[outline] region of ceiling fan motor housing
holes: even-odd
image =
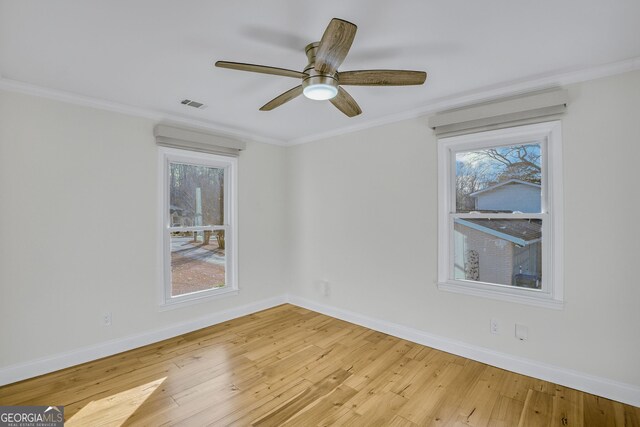
[[[329,88],[334,88],[336,94],[338,89],[338,81],[335,73],[330,74],[320,73],[315,70],[315,63],[316,53],[320,42],[309,43],[304,49],[309,61],[303,72],[309,76],[304,78],[303,77],[302,86],[306,95],[308,90],[307,88],[311,86],[323,87],[332,90]]]

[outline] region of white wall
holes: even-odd
[[[478,346],[626,383],[640,385],[640,309],[640,289],[637,271],[640,237],[637,225],[637,160],[640,156],[640,72],[570,86],[571,105],[563,123],[565,172],[565,310],[557,311],[438,291],[435,286],[437,258],[437,186],[436,141],[424,117],[286,149],[251,142],[240,158],[240,295],[169,311],[157,311],[157,260],[156,149],[152,135],[153,121],[38,98],[0,91],[0,368],[173,325],[289,292],[309,300]],[[529,326],[529,340],[522,343],[511,336],[515,321]],[[489,334],[489,318],[499,319],[503,333],[497,336]],[[113,312],[113,327],[101,327],[101,314],[108,309]],[[331,295],[323,297],[319,280],[330,282]]]
[[[157,151],[152,132],[154,121],[23,95],[0,91],[0,368],[166,327],[286,293],[284,253],[286,225],[284,215],[286,202],[283,147],[250,142],[239,160],[239,295],[178,309],[160,312],[157,308],[157,226]],[[112,311],[113,323],[110,328],[100,325],[103,311]]]
[[[437,268],[437,186],[436,141],[424,118],[379,127],[291,148],[287,153],[290,173],[291,232],[290,257],[292,293],[317,303],[324,304],[500,352],[626,383],[640,385],[640,278],[636,268],[640,251],[640,232],[638,226],[638,160],[640,156],[640,71],[570,86],[570,104],[563,124],[565,199],[565,309],[559,311],[439,291],[435,287]],[[512,336],[515,322],[529,326],[529,341],[519,341]],[[502,335],[489,335],[489,318],[500,320]],[[319,280],[330,282],[331,296],[323,297]]]

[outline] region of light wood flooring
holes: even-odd
[[[322,426],[329,425],[386,426],[640,426],[640,409],[540,380],[516,374],[400,339],[291,305],[284,305],[145,347],[0,388],[0,405],[65,405],[66,426],[141,425],[228,426]]]

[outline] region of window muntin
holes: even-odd
[[[561,211],[561,175],[559,171],[561,156],[559,121],[439,139],[440,167],[439,289],[530,303],[532,299],[550,300],[550,307],[562,299],[558,248],[561,244],[561,231],[557,212]]]
[[[235,211],[236,200],[235,189],[236,158],[166,148],[160,150],[163,186],[162,257],[164,261],[162,305],[166,305],[200,299],[236,290]]]

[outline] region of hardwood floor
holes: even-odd
[[[136,425],[297,426],[351,425],[358,426],[582,426],[640,426],[640,408],[634,407],[493,367],[416,344],[291,305],[278,307],[124,353],[0,388],[0,405],[65,405],[66,426]]]

